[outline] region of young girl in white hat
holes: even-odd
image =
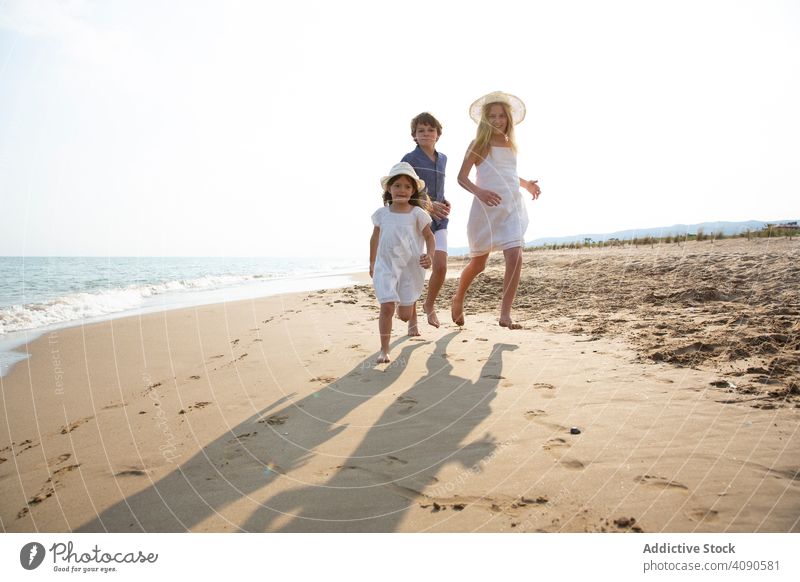
[[[505,273],[499,320],[500,326],[519,330],[522,326],[511,319],[511,309],[520,279],[525,232],[529,223],[525,203],[520,193],[520,187],[525,188],[535,200],[540,196],[540,190],[535,180],[526,180],[518,177],[516,166],[516,144],[514,138],[514,126],[525,118],[525,104],[515,96],[497,91],[484,96],[474,102],[470,108],[470,116],[478,125],[476,138],[468,147],[458,178],[458,184],[475,195],[468,222],[468,237],[471,259],[462,272],[451,308],[452,319],[459,326],[464,324],[463,302],[473,279],[484,270],[490,251],[500,250],[504,253]],[[469,175],[473,166],[477,167],[476,184],[469,180]]]
[[[397,304],[399,319],[409,323],[409,335],[419,335],[416,323],[416,302],[420,296],[424,285],[424,269],[431,267],[435,244],[435,238],[430,228],[431,218],[423,208],[427,208],[429,203],[423,191],[425,185],[408,162],[401,162],[393,166],[388,176],[381,178],[384,206],[371,215],[374,227],[370,243],[370,271],[377,299],[380,304],[379,329],[381,345],[377,363],[388,363],[393,316]]]

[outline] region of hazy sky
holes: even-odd
[[[450,246],[466,246],[466,221],[472,197],[454,181],[475,128],[466,111],[473,100],[492,90],[506,90],[524,99],[529,114],[518,130],[520,176],[539,179],[543,194],[530,208],[528,238],[718,220],[800,218],[800,2],[759,0],[492,2],[269,2],[0,1],[0,255],[106,255],[367,256],[371,214],[380,204],[379,178],[412,147],[408,124],[412,116],[428,109],[445,125],[438,149],[449,156],[446,192],[453,205]]]

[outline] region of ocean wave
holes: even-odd
[[[262,281],[275,277],[268,275],[216,275],[187,280],[176,280],[155,284],[142,285],[91,292],[78,292],[69,294],[47,301],[0,308],[0,336],[8,333],[39,328],[74,321],[88,319],[131,310],[142,307],[148,299],[162,294],[219,289],[245,284],[251,281]]]

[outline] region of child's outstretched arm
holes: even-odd
[[[427,254],[420,256],[420,266],[426,269],[431,267],[435,249],[435,237],[429,225],[426,225],[422,232],[423,237],[425,241]]]
[[[377,254],[378,243],[380,235],[380,228],[377,226],[375,226],[370,240],[370,251],[369,274],[372,279],[374,272],[374,267]]]
[[[526,180],[522,178],[519,178],[520,186],[526,189],[532,196],[533,200],[537,200],[541,192],[541,191],[537,183],[539,180]]]

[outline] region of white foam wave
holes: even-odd
[[[133,286],[121,289],[110,289],[92,293],[82,292],[69,294],[49,301],[0,308],[0,335],[74,321],[98,317],[139,308],[150,298],[161,294],[221,288],[235,286],[254,280],[254,276],[210,276],[189,280],[178,280],[149,285]],[[259,280],[272,277],[259,276]]]

